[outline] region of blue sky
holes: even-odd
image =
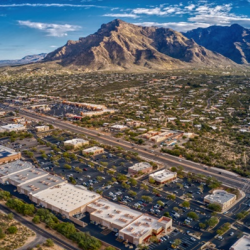
[[[101,24],[106,23],[116,18],[132,23],[147,26],[155,26],[172,28],[178,31],[185,31],[199,27],[207,27],[213,25],[221,25],[226,26],[236,23],[250,29],[250,0],[185,0],[181,1],[175,0],[72,0],[0,0],[0,28],[1,32],[0,49],[0,60],[7,59],[18,59],[26,55],[52,51],[56,48],[65,44],[67,40],[76,40],[80,37],[83,37],[95,32],[100,28]]]

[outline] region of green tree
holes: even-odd
[[[202,229],[206,228],[206,223],[199,223],[199,227]]]
[[[177,197],[173,194],[170,194],[166,197],[170,200],[175,200],[176,198]]]
[[[163,202],[160,200],[158,200],[157,203],[159,205],[162,207],[165,205],[164,202]]]
[[[137,193],[131,190],[129,190],[128,193],[130,196],[135,197],[136,197]]]
[[[138,184],[137,183],[136,179],[132,178],[130,179],[129,180],[129,181],[131,185],[132,186],[134,187]]]
[[[69,238],[72,234],[76,233],[76,229],[73,223],[65,222],[61,222],[63,223],[58,224],[55,229],[60,233],[66,237]]]
[[[173,243],[175,246],[179,246],[180,245],[182,241],[179,239],[175,239]]]
[[[75,167],[75,171],[79,173],[82,173],[84,171],[79,167]]]
[[[37,215],[35,215],[33,219],[32,218],[33,223],[37,224],[40,223],[40,217]]]
[[[221,212],[222,210],[221,206],[220,205],[211,203],[211,204],[208,205],[208,208],[213,211],[217,212]]]
[[[5,233],[4,233],[2,228],[0,226],[0,239],[4,239],[5,237]]]
[[[191,218],[196,221],[197,219],[198,221],[199,217],[196,213],[191,211],[192,212],[190,212],[186,215],[190,218]]]
[[[155,180],[151,177],[149,177],[149,183],[151,184],[155,184]]]
[[[7,228],[7,232],[10,234],[16,234],[18,230],[16,226],[9,226],[11,227]]]
[[[9,213],[7,216],[8,220],[13,220],[14,218],[14,217],[13,213]]]
[[[145,195],[141,197],[144,201],[148,202],[152,202],[154,200],[149,196],[145,196]]]
[[[182,206],[186,208],[189,208],[190,206],[190,202],[188,201],[183,201]]]
[[[53,247],[54,245],[54,243],[52,239],[47,239],[45,243],[43,244],[48,247]]]
[[[66,169],[70,169],[69,170],[73,168],[68,164],[64,164],[64,168]]]
[[[219,221],[220,220],[216,217],[212,216],[211,218],[206,221],[206,222],[208,225],[208,226],[212,228],[213,227],[217,225]]]

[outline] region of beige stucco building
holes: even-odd
[[[100,199],[91,203],[87,206],[87,210],[90,214],[90,219],[95,222],[104,226],[116,232],[117,232],[128,225],[142,215],[143,214],[126,206],[117,204],[113,202],[111,202],[103,198]]]
[[[159,236],[160,234],[164,234],[164,235],[171,231],[172,227],[172,219],[167,217],[161,217],[160,219],[146,214],[144,214],[138,218],[133,222],[121,230],[119,232],[119,236],[120,238],[136,245],[140,244],[144,244],[148,242],[150,242],[150,237],[153,236]]]
[[[2,164],[17,160],[19,160],[21,158],[21,154],[20,152],[16,152],[15,150],[5,147],[1,145],[0,146],[0,164]]]
[[[148,173],[152,172],[153,168],[151,164],[147,162],[139,162],[141,163],[137,163],[132,166],[128,168],[128,173],[131,175],[135,175],[139,173],[140,172],[144,173]]]
[[[104,153],[104,148],[99,147],[95,146],[94,147],[88,148],[83,150],[82,153],[84,154],[91,155],[95,155],[93,156]]]
[[[222,211],[224,211],[228,208],[234,203],[235,203],[236,199],[236,195],[234,194],[229,193],[224,190],[216,190],[210,195],[208,195],[204,197],[204,201],[205,203],[214,204],[220,205],[222,209]]]
[[[162,184],[173,181],[173,180],[177,178],[177,174],[176,172],[172,172],[166,169],[164,169],[159,171],[158,171],[149,175],[149,178],[151,178],[156,181],[154,182],[157,184]]]
[[[42,132],[49,131],[50,127],[48,126],[36,126],[35,128],[37,132]]]
[[[32,195],[32,201],[44,207],[52,210],[61,214],[68,218],[73,215],[86,212],[86,206],[101,197],[99,194],[92,192],[81,186],[76,186],[66,183],[62,183],[64,184],[57,185],[49,188],[43,191],[36,194]]]
[[[71,146],[75,149],[81,147],[85,145],[88,145],[89,143],[89,141],[79,138],[74,139],[65,141],[64,142],[64,146]]]

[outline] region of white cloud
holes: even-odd
[[[109,14],[105,14],[102,16],[109,17],[122,18],[126,17],[125,18],[127,17],[128,18],[135,18],[133,19],[139,18],[139,16],[135,14],[127,13],[111,13]]]
[[[162,7],[148,8],[137,8],[132,10],[132,11],[134,14],[138,14],[151,15],[164,16],[176,13],[176,12],[183,13],[184,13],[182,9],[178,7],[174,6],[168,6],[170,7],[160,8]]]
[[[49,46],[52,48],[57,48],[59,46],[53,45]]]
[[[82,27],[79,26],[66,24],[60,25],[62,24],[55,24],[45,23],[26,21],[18,21],[19,24],[23,26],[40,30],[45,32],[49,36],[58,37],[62,37],[67,36],[67,32],[70,32],[78,30]]]
[[[186,10],[187,8],[190,12],[191,11],[195,8],[195,5],[193,4],[191,4],[185,7]]]
[[[93,5],[77,4],[78,5],[70,4],[60,4],[56,3],[46,4],[42,4],[38,3],[34,4],[30,3],[24,3],[20,4],[4,4],[0,5],[0,7],[6,8],[7,7],[68,7],[85,8],[89,8],[93,7],[100,8],[107,8],[104,6]]]
[[[180,22],[168,22],[164,23],[152,22],[143,22],[139,23],[133,23],[136,25],[148,27],[157,27],[170,28],[177,31],[184,32],[189,31],[187,30],[195,29],[200,27],[202,28],[206,28],[210,26],[210,24],[204,23],[198,23]]]

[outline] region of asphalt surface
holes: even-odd
[[[143,146],[138,145],[134,146],[130,143],[113,137],[101,134],[93,130],[77,126],[68,122],[54,118],[26,111],[20,110],[19,113],[24,116],[46,122],[52,124],[57,127],[63,129],[76,133],[82,133],[90,137],[95,139],[104,144],[123,147],[126,150],[136,152],[141,156],[153,161],[159,162],[167,166],[183,166],[185,170],[196,173],[200,173],[208,176],[212,176],[216,178],[220,181],[229,186],[241,189],[243,189],[245,185],[245,179],[239,176],[236,176],[229,173],[220,172],[220,168],[218,171],[214,168],[213,169],[198,163],[193,162],[177,157],[164,153],[159,153],[152,150],[145,149]],[[249,191],[247,189],[245,192]]]
[[[79,250],[79,249],[74,247],[67,243],[63,242],[62,241],[62,240],[49,233],[49,232],[42,229],[38,227],[34,224],[26,220],[21,216],[4,206],[0,204],[0,209],[6,213],[11,213],[13,214],[15,219],[32,230],[38,235],[40,235],[47,239],[49,238],[53,240],[55,244],[67,250]]]

